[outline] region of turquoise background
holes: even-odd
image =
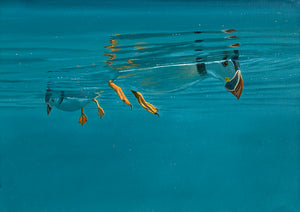
[[[0,8],[0,212],[81,211],[106,211],[155,212],[159,211],[264,212],[299,212],[299,108],[300,84],[299,1],[209,1],[113,1],[5,1]],[[239,44],[241,69],[244,81],[244,90],[240,101],[225,90],[222,83],[211,78],[182,91],[161,96],[144,94],[147,100],[159,108],[160,116],[156,116],[143,110],[129,92],[130,88],[122,83],[122,88],[133,104],[133,112],[105,85],[104,92],[99,101],[106,114],[101,120],[97,115],[97,109],[92,103],[84,109],[89,121],[83,126],[78,125],[79,111],[68,113],[55,108],[47,117],[44,97],[49,81],[49,71],[55,72],[57,76],[76,76],[79,80],[86,79],[86,87],[99,86],[103,71],[109,71],[102,62],[108,58],[103,55],[105,45],[109,45],[109,35],[151,32],[192,32],[196,30],[218,30],[236,28]],[[185,41],[183,36],[178,42]]]

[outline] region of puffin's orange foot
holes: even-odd
[[[113,88],[123,102],[130,106],[132,110],[132,106],[131,104],[123,92],[121,88],[114,83],[113,84],[113,80],[109,80],[109,82],[108,83],[111,88]]]
[[[98,110],[98,114],[100,117],[101,119],[103,117],[105,113],[104,112],[104,111],[100,106],[97,100],[94,98],[95,99],[91,99],[96,103]]]
[[[135,96],[138,100],[139,104],[145,109],[155,115],[158,115],[159,117],[158,110],[156,107],[149,103],[145,101],[145,100],[140,92],[135,91],[131,90],[131,91]]]
[[[82,107],[81,109],[81,115],[78,123],[82,125],[84,125],[87,121],[87,117],[84,112]]]

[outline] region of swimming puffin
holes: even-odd
[[[221,31],[199,31],[178,33],[182,36],[188,41],[170,42],[174,37],[174,33],[148,33],[121,35],[122,34],[111,35],[110,45],[106,46],[105,55],[109,58],[105,61],[112,72],[118,72],[118,77],[109,81],[109,86],[114,89],[122,101],[123,101],[132,108],[131,104],[117,83],[122,83],[122,81],[129,87],[141,106],[153,114],[158,115],[157,108],[145,101],[142,94],[138,90],[149,93],[156,94],[160,94],[173,92],[184,89],[210,77],[218,79],[224,84],[225,89],[231,93],[238,99],[241,97],[243,86],[243,80],[240,68],[239,57],[239,50],[227,50],[227,49],[240,47],[239,43],[228,45],[216,46],[219,42],[223,43],[239,37],[233,35],[219,38],[220,33],[228,34],[236,32],[235,28]],[[208,33],[214,38],[197,39],[192,42],[189,41],[193,36]],[[201,43],[209,42],[213,43],[212,47],[199,46]],[[138,41],[132,45],[133,42],[142,39],[150,39],[150,43]],[[119,41],[126,42],[120,46]]]
[[[97,99],[100,95],[84,95],[86,96],[81,95],[77,95],[73,92],[57,91],[52,91],[52,90],[48,88],[45,95],[45,102],[47,106],[47,115],[49,115],[53,107],[55,107],[60,110],[69,112],[74,111],[81,110],[81,113],[78,124],[84,125],[87,121],[87,117],[83,109],[86,106],[93,101],[96,105],[98,110],[98,115],[99,115],[101,119],[104,115],[104,110],[101,108]]]
[[[235,50],[231,52],[224,52],[224,56],[220,60],[216,60],[209,62],[204,62],[203,58],[196,58],[196,63],[187,65],[179,65],[169,66],[151,69],[133,69],[120,73],[119,77],[117,77],[115,81],[111,80],[109,82],[109,86],[114,89],[121,99],[132,108],[132,106],[120,87],[115,84],[119,81],[126,81],[126,85],[133,89],[131,91],[137,99],[140,105],[145,109],[153,114],[158,115],[157,108],[145,101],[142,94],[135,90],[142,90],[154,94],[162,94],[169,93],[184,89],[210,77],[215,78],[223,82],[225,89],[234,95],[238,99],[240,98],[243,90],[243,80],[240,68],[239,57],[239,50]]]

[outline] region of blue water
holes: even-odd
[[[82,211],[179,212],[207,211],[214,212],[300,212],[299,126],[300,110],[300,1],[230,1],[226,2],[170,1],[115,2],[103,1],[15,1],[5,1],[0,10],[0,212]],[[243,92],[239,101],[223,87],[225,83],[211,76],[202,81],[198,76],[190,77],[182,72],[196,66],[195,57],[201,57],[206,64],[222,63],[225,51],[230,55],[233,50],[238,50],[240,66],[244,84]],[[63,90],[65,98],[72,97],[89,102],[95,95],[106,114],[100,120],[96,105],[92,102],[83,108],[89,120],[82,127],[79,123],[80,107],[74,112],[66,112],[54,106],[47,117],[45,97],[50,88],[51,94],[59,99]],[[143,109],[131,93],[132,89],[140,91],[147,101],[159,109],[159,117]],[[133,106],[132,111],[106,83],[111,78],[121,87]],[[227,34],[220,30],[234,29],[237,31]],[[164,93],[158,92],[158,86],[163,86]],[[240,47],[227,47],[238,42]],[[227,36],[237,36],[230,40]]]

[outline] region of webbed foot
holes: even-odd
[[[156,107],[149,103],[145,101],[145,100],[140,92],[135,91],[131,90],[132,93],[134,94],[138,101],[141,106],[145,109],[151,113],[155,115],[158,115],[159,117],[158,110]]]
[[[84,112],[82,107],[81,109],[81,115],[78,123],[82,125],[84,125],[87,121],[87,117]]]
[[[103,117],[105,113],[104,114],[104,110],[100,107],[99,103],[96,99],[95,97],[94,99],[91,100],[94,101],[96,103],[98,110],[98,114],[100,117],[101,119]]]
[[[115,91],[123,102],[130,106],[132,110],[132,106],[131,104],[123,92],[121,88],[114,83],[113,84],[113,80],[109,80],[109,82],[108,83],[111,88],[115,90]]]

